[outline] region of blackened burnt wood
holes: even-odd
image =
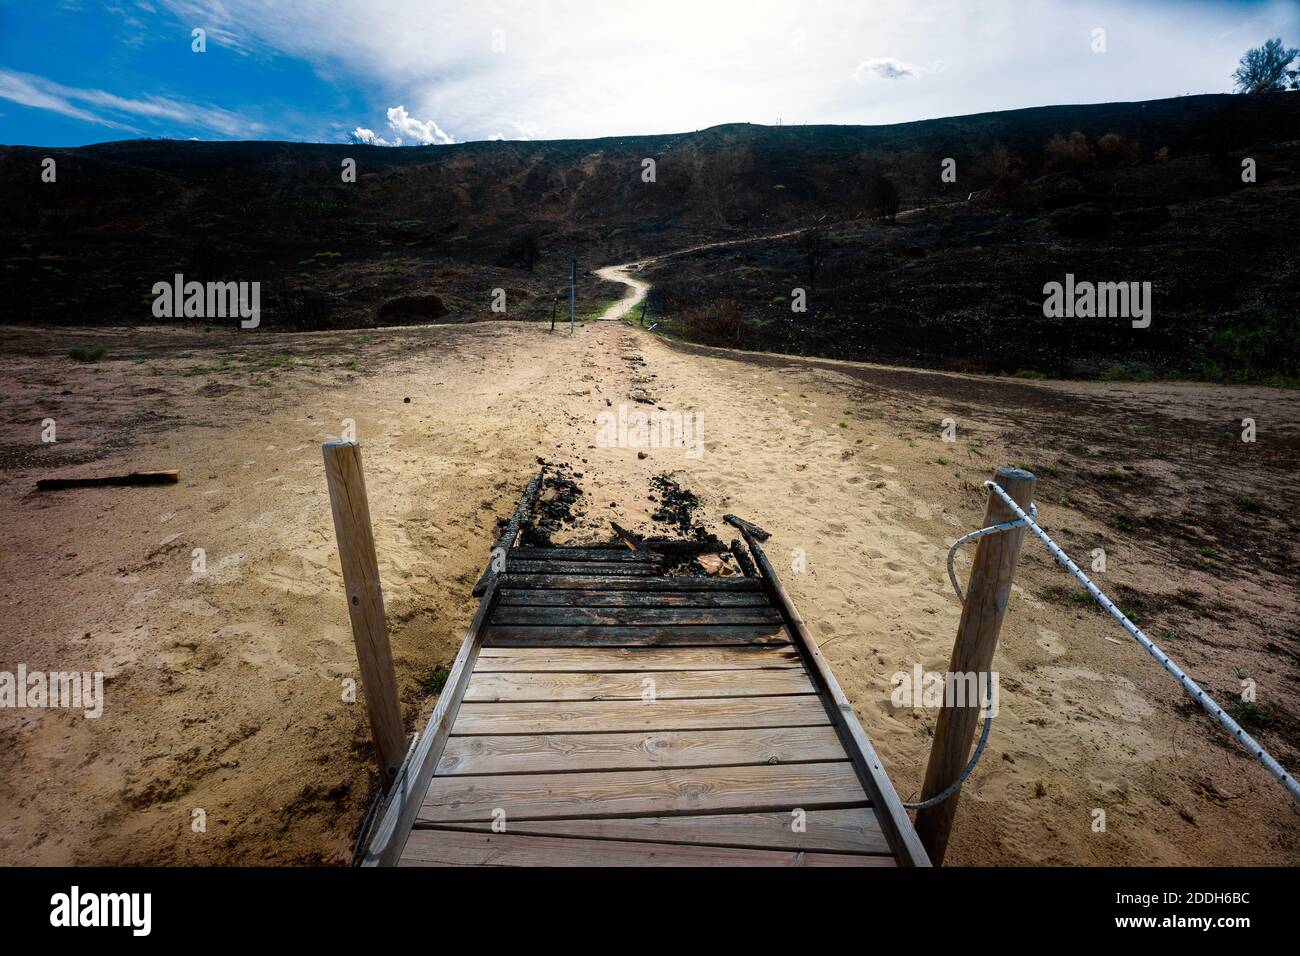
[[[758,577],[757,572],[749,554],[745,551],[744,547],[739,539],[733,539],[730,548],[732,554],[743,573],[747,577]]]
[[[762,528],[752,523],[731,514],[725,514],[724,521],[746,534],[751,535],[760,542],[768,540],[770,534]]]
[[[559,626],[607,625],[695,625],[732,624],[781,624],[780,614],[774,608],[758,606],[722,608],[704,608],[682,607],[657,608],[640,606],[629,607],[497,606],[490,619],[491,624],[517,624]]]
[[[760,592],[730,591],[719,590],[671,592],[649,591],[616,591],[557,589],[507,589],[499,593],[498,606],[563,607],[646,607],[655,608],[678,607],[702,608],[719,607],[769,607],[768,598]]]
[[[650,625],[644,626],[604,625],[559,626],[505,624],[489,626],[483,646],[494,647],[562,646],[698,646],[740,644],[783,644],[788,642],[788,636],[780,626],[768,624],[722,625]]]
[[[498,550],[507,551],[514,543],[523,525],[531,520],[537,497],[544,477],[544,467],[528,483],[506,527],[495,543],[490,553],[487,567],[473,589],[473,596],[480,597],[486,592],[490,578],[496,574],[496,555]]]
[[[634,552],[624,548],[570,547],[545,547],[519,546],[510,551],[510,559],[537,561],[637,563],[656,564],[662,563],[662,557],[651,552]]]
[[[511,552],[507,552],[505,570],[510,573],[549,574],[591,574],[614,577],[631,576],[645,576],[658,574],[658,570],[654,565],[646,563],[590,562],[564,561],[538,561],[518,560]]]
[[[39,479],[36,486],[38,490],[54,490],[89,487],[122,486],[140,486],[178,483],[179,479],[179,470],[163,470],[104,476],[76,478],[55,478]]]
[[[762,584],[758,579],[738,577],[676,576],[625,577],[593,575],[520,573],[509,568],[499,581],[500,587],[515,589],[557,589],[661,591],[762,591]]]
[[[727,550],[726,545],[714,535],[701,539],[686,540],[657,537],[646,538],[632,533],[615,522],[611,522],[614,531],[628,546],[631,554],[653,553],[678,560],[706,553],[719,553]]]

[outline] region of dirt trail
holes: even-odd
[[[653,263],[703,250],[772,240],[790,236],[804,230],[792,230],[779,233],[702,244],[626,263],[594,269],[596,275],[610,282],[621,283],[630,287],[630,293],[609,307],[597,321],[619,321],[643,301],[650,288],[649,283],[632,277],[631,272],[639,272]]]
[[[1219,416],[1218,402],[1264,402],[1278,420],[1300,421],[1300,398],[1290,393],[1169,386],[1040,386],[877,367],[682,349],[627,325],[597,322],[554,336],[540,324],[486,324],[250,338],[182,331],[0,330],[11,371],[0,393],[0,574],[6,630],[0,640],[0,669],[104,670],[109,676],[102,719],[53,710],[0,711],[0,863],[228,863],[344,861],[373,789],[364,709],[342,700],[342,682],[356,672],[318,446],[352,421],[360,438],[407,727],[422,725],[434,699],[421,680],[452,659],[475,604],[469,595],[493,536],[540,457],[570,462],[585,494],[565,540],[608,539],[611,517],[634,530],[656,530],[650,479],[666,471],[700,497],[709,530],[730,541],[722,514],[736,512],[773,532],[768,549],[905,800],[918,791],[935,713],[891,704],[891,674],[945,667],[960,611],[943,572],[947,543],[981,519],[980,480],[1024,451],[1007,443],[980,388],[1028,389],[1047,425],[1106,431],[1106,415],[1141,406],[1165,424]],[[1183,702],[1180,689],[1104,618],[1053,592],[1064,580],[1045,554],[1026,551],[999,647],[1002,704],[985,758],[964,790],[950,863],[1297,864],[1296,812],[1281,787]],[[1241,666],[1258,680],[1261,701],[1295,698],[1298,665],[1284,630],[1297,627],[1297,596],[1260,580],[1223,580],[1219,599],[1254,606],[1249,620],[1211,614],[1171,650],[1195,678],[1220,693]],[[598,447],[598,416],[623,409],[701,414],[703,455],[672,447]],[[33,494],[34,479],[46,475],[180,466],[179,486]],[[1178,587],[1164,558],[1127,539],[1114,544],[1110,582],[1161,595]],[[1059,497],[1059,479],[1042,475],[1042,520],[1085,556],[1101,516]],[[111,352],[101,365],[77,365],[63,357],[71,344],[104,342]],[[960,444],[941,442],[938,424],[956,400],[963,407]],[[1298,755],[1272,730],[1262,740],[1292,768]],[[43,419],[57,419],[58,444],[39,442]],[[1094,832],[1094,809],[1107,811],[1107,831]],[[1080,400],[1059,410],[1049,399],[1063,393]],[[194,549],[202,548],[207,571],[194,571]],[[206,832],[193,832],[194,811],[203,810]]]

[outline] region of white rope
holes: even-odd
[[[1002,532],[1026,525],[1023,519],[1014,519],[1009,521],[976,530],[968,533],[957,539],[948,551],[947,560],[948,577],[960,601],[964,603],[964,596],[955,574],[954,561],[956,554],[960,547],[969,542],[994,533]],[[1030,517],[1037,519],[1037,506],[1031,503]]]
[[[985,706],[988,710],[980,737],[974,752],[966,766],[954,781],[942,792],[924,801],[912,802],[903,802],[902,806],[907,809],[925,809],[943,802],[959,789],[977,764],[987,743],[991,728],[992,716],[991,704],[992,700],[992,671],[986,675],[987,685],[987,694]]]
[[[1300,784],[1250,735],[1215,701],[1152,641],[1097,588],[1078,566],[1036,523],[1033,516],[1027,514],[997,483],[990,480],[985,482],[1017,516],[1017,524],[1023,523],[1043,542],[1055,559],[1076,577],[1089,593],[1163,668],[1177,679],[1187,693],[1195,700],[1264,765],[1291,793],[1300,802]]]

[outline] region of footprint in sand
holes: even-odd
[[[1060,656],[1066,652],[1066,648],[1058,633],[1049,629],[1040,626],[1036,628],[1038,633],[1037,645],[1053,657]]]

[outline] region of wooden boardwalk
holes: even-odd
[[[395,789],[369,838],[366,864],[411,866],[718,865],[874,866],[929,865],[922,847],[870,744],[757,543],[746,533],[758,576],[688,577],[663,575],[657,555],[618,547],[550,548],[512,547],[517,526],[509,531],[504,573],[487,575],[485,594],[432,717],[407,759]]]

